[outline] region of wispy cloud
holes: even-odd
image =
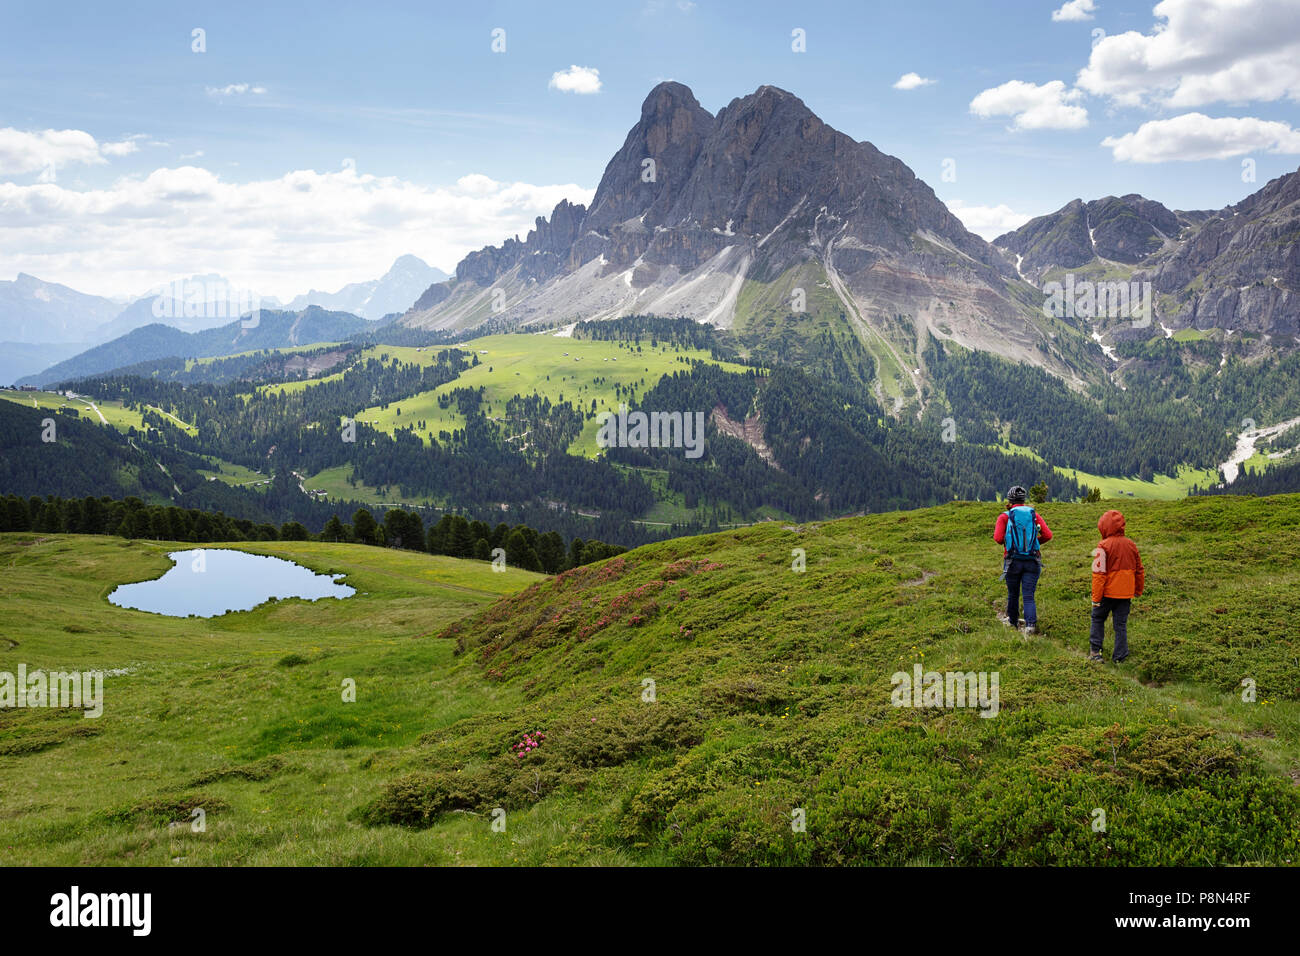
[[[1003,204],[993,206],[969,204],[961,200],[951,200],[946,203],[947,207],[963,224],[968,230],[990,241],[1025,224],[1032,216],[1018,212]]]
[[[221,87],[207,87],[206,91],[209,96],[220,98],[250,94],[255,95],[264,95],[268,90],[263,86],[246,83],[234,83]]]
[[[641,16],[654,16],[668,10],[670,6],[683,13],[692,13],[697,8],[697,4],[692,0],[676,0],[671,4],[666,0],[646,0],[641,9]]]
[[[73,129],[36,131],[32,132],[9,128],[0,129],[0,175],[18,175],[39,171],[51,178],[53,169],[73,164],[96,165],[106,163],[108,158],[117,158],[138,151],[137,141],[143,136],[133,136],[121,141],[100,143],[88,132]]]
[[[108,157],[121,157],[138,151],[138,143],[133,139],[129,139],[124,141],[103,143],[100,147],[101,154]]]

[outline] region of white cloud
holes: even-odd
[[[478,173],[465,176],[453,186],[433,187],[344,169],[336,172],[294,171],[275,179],[234,184],[207,169],[181,166],[123,178],[103,189],[69,189],[52,183],[28,185],[0,182],[0,259],[8,270],[26,272],[100,295],[136,294],[177,276],[216,272],[241,285],[286,300],[311,288],[332,288],[382,275],[399,255],[412,253],[449,271],[466,252],[531,230],[535,217],[548,215],[561,199],[589,204],[594,191],[577,186],[498,182]]]
[[[902,75],[893,85],[893,89],[904,90],[910,90],[935,83],[936,81],[929,78],[925,78],[914,72],[909,72]]]
[[[599,75],[599,69],[572,65],[568,70],[555,72],[550,79],[549,87],[564,92],[570,92],[580,94],[594,94],[599,92],[602,84]]]
[[[133,137],[123,141],[106,143],[101,145],[100,150],[104,156],[119,157],[131,154],[138,150],[137,138]]]
[[[1068,0],[1058,9],[1053,11],[1051,17],[1054,22],[1067,22],[1092,20],[1096,9],[1095,0]]]
[[[1240,103],[1288,98],[1300,101],[1300,4],[1294,0],[1162,0],[1152,9],[1158,21],[1149,34],[1132,31],[1103,38],[1092,50],[1088,65],[1078,73],[1077,85],[1090,93],[1109,97],[1126,107],[1145,104],[1184,108],[1218,102]]]
[[[483,174],[474,173],[462,177],[457,180],[457,187],[466,194],[478,196],[489,195],[501,188],[500,183]]]
[[[1007,232],[1020,227],[1030,220],[1032,216],[1014,211],[1004,204],[993,206],[971,205],[961,200],[953,200],[946,203],[948,208],[963,224],[968,230],[990,241]]]
[[[1134,132],[1104,139],[1101,145],[1111,148],[1116,161],[1147,163],[1229,158],[1255,151],[1292,154],[1300,153],[1300,130],[1294,129],[1285,123],[1248,117],[1212,118],[1200,113],[1188,113],[1171,119],[1151,121],[1143,124]]]
[[[1088,126],[1087,110],[1075,104],[1083,96],[1079,90],[1068,90],[1062,81],[1056,80],[1040,85],[1014,79],[996,87],[985,90],[975,97],[970,104],[970,111],[979,117],[1014,116],[1013,129],[1075,129]]]
[[[119,157],[136,151],[136,137],[131,137],[124,141],[99,144],[91,134],[81,130],[49,130],[30,132],[4,127],[0,132],[0,175],[14,175],[42,171],[42,175],[50,177],[54,168],[75,164],[95,165],[106,163],[106,157]]]
[[[267,93],[266,87],[244,83],[235,83],[220,87],[207,87],[205,92],[214,97],[227,97],[247,94],[260,95]]]

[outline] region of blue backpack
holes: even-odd
[[[1031,506],[1022,505],[1010,508],[1006,529],[1005,546],[1009,556],[1015,558],[1036,558],[1040,552],[1040,545],[1035,511]]]

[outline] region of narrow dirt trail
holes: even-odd
[[[102,424],[106,425],[109,424],[106,418],[95,403],[87,400],[82,400],[84,404],[88,405],[98,416]]]

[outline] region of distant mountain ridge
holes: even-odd
[[[379,320],[388,315],[406,312],[429,286],[447,279],[448,275],[413,255],[404,255],[396,259],[386,274],[377,279],[345,285],[336,294],[313,290],[295,298],[285,307],[290,310],[300,310],[313,305],[336,311],[345,311],[370,320]]]
[[[302,312],[312,305],[330,312],[344,312],[373,321],[406,311],[429,284],[446,279],[446,274],[411,255],[403,255],[379,279],[344,286],[338,293],[309,292],[284,307],[277,298],[246,290],[217,274],[194,275],[162,285],[148,294],[123,302],[92,296],[24,274],[9,282],[0,282],[0,342],[11,343],[0,357],[0,384],[34,380],[48,367],[102,346],[147,326],[161,325],[187,334],[226,327],[252,302],[266,311]],[[155,354],[165,341],[177,347],[188,340],[155,332],[131,340],[145,352],[125,365],[170,356],[177,353]],[[87,359],[87,367],[103,365],[100,359]],[[105,349],[96,355],[121,354],[121,350]]]
[[[80,292],[58,283],[44,281],[26,273],[19,273],[15,280],[0,280],[0,339],[31,344],[83,343],[92,340],[95,331],[122,311],[122,305],[109,299]]]
[[[263,309],[256,325],[248,328],[240,319],[214,329],[188,333],[157,323],[138,328],[119,338],[89,350],[21,380],[18,384],[47,385],[100,374],[142,362],[172,357],[205,358],[261,349],[281,348],[341,340],[374,328],[376,324],[348,313],[334,312],[313,306],[299,311]]]
[[[1077,199],[1053,213],[1035,219],[993,241],[1025,279],[1038,285],[1065,272],[1079,270],[1082,278],[1150,282],[1154,292],[1154,316],[1168,336],[1185,329],[1200,333],[1251,332],[1272,347],[1291,347],[1300,342],[1300,174],[1299,170],[1275,179],[1241,201],[1218,211],[1174,211],[1141,196],[1108,197],[1086,203]],[[1127,329],[1120,325],[1111,330],[1120,338],[1149,337],[1148,331]]]
[[[1111,196],[1089,202],[1077,198],[1055,213],[1035,218],[1025,225],[994,240],[994,246],[1013,257],[1019,274],[1037,285],[1052,268],[1079,268],[1097,259],[1133,265],[1165,248],[1195,226],[1194,222],[1156,202],[1135,194],[1120,197]]]
[[[42,343],[0,342],[0,385],[9,385],[30,374],[34,371],[71,357],[85,350],[85,344],[61,343]]]
[[[527,234],[465,255],[452,279],[428,287],[400,322],[424,329],[514,328],[638,314],[684,316],[730,329],[754,355],[788,355],[815,336],[838,344],[813,355],[814,362],[858,363],[883,396],[924,405],[925,343],[931,337],[1038,366],[1076,385],[1112,368],[1094,341],[1169,335],[1181,329],[1255,332],[1268,349],[1300,342],[1300,172],[1284,176],[1225,211],[1176,210],[1137,194],[1074,201],[988,243],[971,234],[902,162],[834,130],[788,92],[766,85],[712,115],[680,83],[666,82],[652,89],[622,146],[608,164],[589,208],[562,201]],[[1073,270],[1092,280],[1150,281],[1156,326],[1101,316],[1094,324],[1069,315],[1043,318],[1043,282]]]
[[[1190,236],[1155,265],[1150,276],[1161,299],[1161,312],[1171,327],[1212,328],[1260,333],[1290,345],[1300,342],[1300,170],[1268,182],[1262,189],[1208,219]]]
[[[149,324],[161,323],[184,332],[197,332],[223,326],[253,305],[269,309],[283,308],[278,299],[246,289],[218,274],[203,274],[175,280],[131,301],[115,318],[97,331],[96,343],[106,342]]]

